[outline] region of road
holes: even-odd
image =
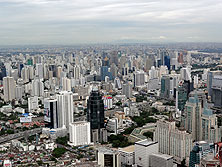
[[[3,137],[0,137],[0,143],[3,143],[17,138],[24,137],[25,137],[25,135],[31,136],[36,134],[37,133],[38,133],[42,132],[42,128],[37,128],[35,129],[29,130],[13,134]]]

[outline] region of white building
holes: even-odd
[[[42,79],[43,79],[44,74],[43,71],[43,65],[41,64],[36,64],[36,73],[35,73],[37,78]]]
[[[121,166],[131,166],[135,164],[135,147],[136,146],[132,145],[124,148],[119,148],[120,158],[120,162]]]
[[[11,100],[15,99],[15,87],[16,85],[14,80],[13,77],[4,77],[3,80],[3,85],[4,97],[4,101],[13,101]]]
[[[135,143],[135,163],[137,166],[138,167],[149,167],[149,156],[154,153],[158,153],[158,142],[156,142],[148,141],[146,138],[145,140],[139,141]]]
[[[63,77],[62,80],[62,90],[65,91],[71,91],[71,80],[66,77]]]
[[[38,103],[38,96],[36,96],[28,98],[28,111],[31,112],[34,110],[37,110],[39,108]]]
[[[157,141],[159,144],[159,152],[165,154],[167,154],[173,156],[179,162],[180,162],[185,158],[189,157],[190,153],[190,152],[192,149],[192,135],[188,133],[183,129],[180,130],[176,128],[176,126],[175,121],[170,121],[161,120],[157,121],[157,127],[154,133],[154,141]]]
[[[79,122],[70,123],[69,126],[70,126],[69,128],[70,140],[69,144],[74,146],[85,145],[89,145],[91,141],[90,128],[90,122],[81,121]]]
[[[44,85],[42,81],[40,79],[36,78],[33,80],[32,81],[32,95],[35,96],[39,96],[37,97],[43,96],[44,90]]]
[[[57,96],[57,98],[58,104],[57,102],[58,112],[58,127],[63,127],[65,125],[66,128],[69,129],[69,124],[72,123],[73,123],[74,118],[73,111],[74,113],[73,104],[73,93],[71,92],[65,91],[60,92]]]

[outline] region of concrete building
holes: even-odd
[[[16,96],[15,90],[16,86],[15,81],[13,78],[14,77],[4,77],[3,80],[3,85],[4,97],[4,101],[8,102],[9,101],[13,101],[11,100],[15,99],[15,94]]]
[[[192,136],[185,131],[185,129],[178,129],[177,130],[175,121],[170,121],[161,120],[157,121],[157,127],[154,133],[154,141],[157,141],[159,144],[159,152],[165,154],[167,154],[173,156],[176,161],[180,162],[185,158],[189,157],[189,154],[192,148]]]
[[[172,156],[165,154],[151,154],[149,157],[149,167],[173,167],[174,165],[173,160],[173,156]]]
[[[89,122],[81,121],[80,122],[76,122],[72,123],[69,124],[70,128],[69,126],[69,136],[70,134],[69,144],[73,146],[85,145],[89,145],[91,142],[90,128],[90,124]]]
[[[121,167],[126,167],[133,166],[135,163],[135,146],[133,145],[130,146],[122,148],[119,148],[120,157],[120,161]]]
[[[45,98],[44,101],[44,120],[46,124],[46,127],[53,128],[58,128],[58,112],[57,103],[57,99],[51,98]]]
[[[126,96],[127,98],[131,98],[132,96],[132,84],[130,82],[126,82],[128,83],[123,84],[122,89],[122,94]]]
[[[98,165],[100,165],[102,167],[121,167],[120,164],[120,153],[118,153],[118,151],[113,150],[109,148],[107,148],[101,147],[103,148],[99,148],[98,151]]]
[[[145,140],[139,141],[135,143],[135,163],[137,166],[138,167],[149,167],[149,156],[154,153],[158,153],[158,142],[156,142],[148,141],[147,139]]]
[[[62,91],[58,94],[56,95],[57,99],[58,117],[58,127],[63,127],[64,125],[67,129],[68,131],[70,123],[73,123],[74,117],[74,110],[73,97],[73,93],[71,92],[66,91]]]

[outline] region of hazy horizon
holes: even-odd
[[[220,31],[222,15],[220,9],[222,6],[222,1],[216,0],[213,3],[209,0],[198,0],[194,1],[188,0],[138,0],[137,2],[130,0],[123,0],[119,1],[115,0],[54,0],[1,0],[0,5],[0,19],[1,23],[0,32],[0,45],[67,45],[113,43],[164,43],[187,42],[209,42],[222,43],[222,32]]]

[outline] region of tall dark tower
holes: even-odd
[[[90,122],[91,126],[91,139],[94,141],[101,141],[100,133],[102,128],[104,128],[104,104],[102,99],[102,95],[99,93],[98,89],[93,89],[87,103],[87,120]]]

